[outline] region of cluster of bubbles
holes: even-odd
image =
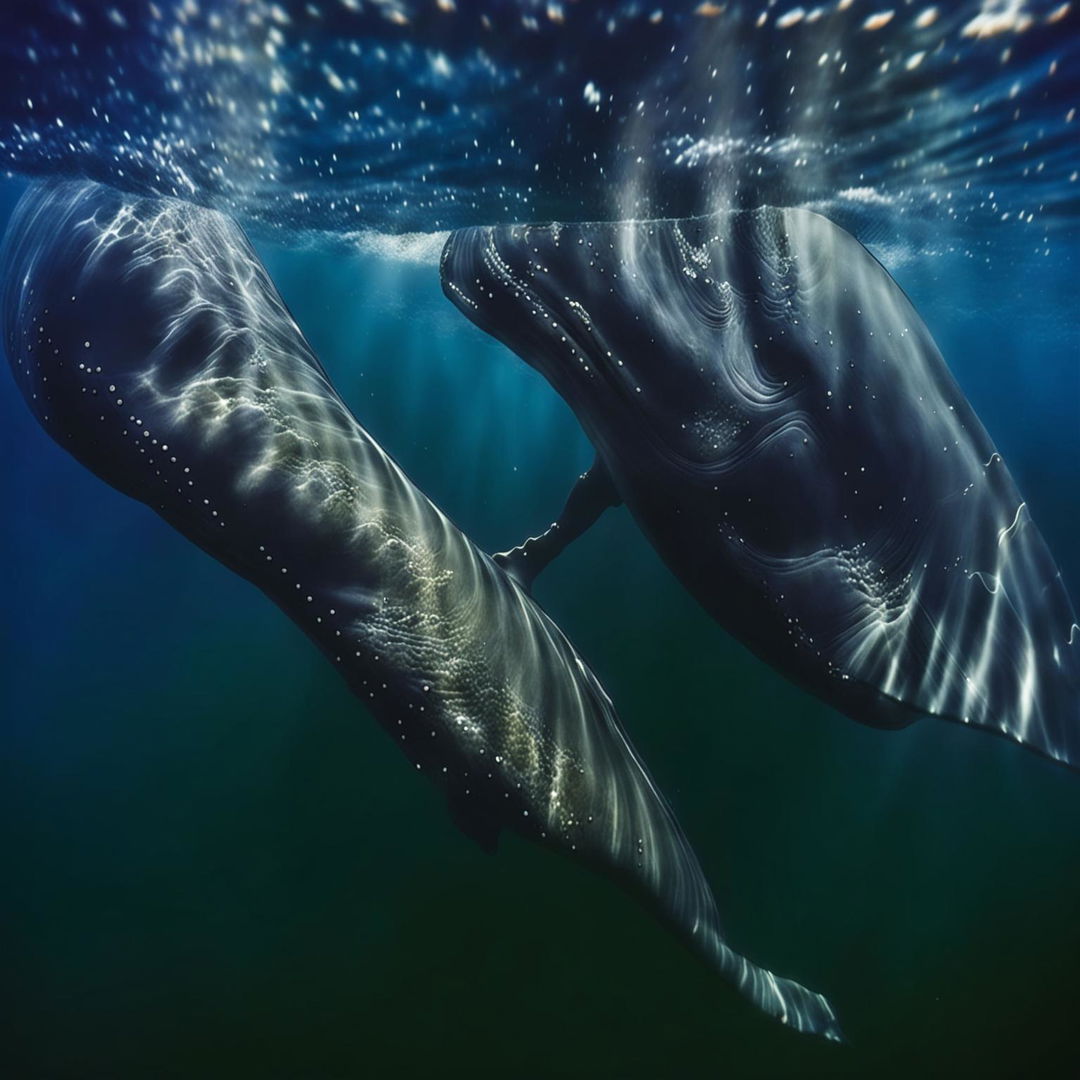
[[[880,216],[909,215],[983,225],[989,219],[1029,228],[1037,245],[1080,212],[1076,146],[1080,92],[1080,5],[1058,0],[990,0],[935,4],[925,0],[830,0],[824,3],[637,0],[595,4],[584,0],[114,0],[36,0],[11,3],[2,37],[7,92],[0,100],[0,167],[10,175],[78,174],[139,192],[180,196],[292,234],[426,233],[475,223],[677,215],[766,202]]]

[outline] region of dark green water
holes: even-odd
[[[739,950],[830,995],[851,1041],[840,1048],[792,1034],[759,1014],[687,954],[613,885],[509,836],[491,859],[455,830],[443,807],[303,636],[257,592],[80,468],[38,430],[11,384],[0,387],[3,588],[0,795],[3,846],[0,1076],[33,1078],[474,1076],[687,1077],[1076,1076],[1076,973],[1080,952],[1080,778],[1002,741],[929,720],[890,735],[858,727],[790,686],[727,638],[671,579],[623,511],[611,513],[538,582],[537,596],[594,666],[695,845]],[[468,325],[441,296],[434,266],[262,248],[269,270],[358,418],[481,546],[502,548],[547,522],[591,454],[569,413],[534,373]],[[1020,253],[983,265],[956,253],[894,267],[999,445],[1075,592],[1080,584],[1080,553],[1074,534],[1080,439],[1080,383],[1070,317],[1075,276]]]

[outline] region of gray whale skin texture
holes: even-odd
[[[134,198],[94,184],[71,182],[31,187],[15,210],[1,254],[3,338],[16,382],[40,423],[57,442],[109,484],[145,503],[188,538],[262,590],[311,637],[413,763],[443,789],[457,823],[489,850],[504,827],[608,873],[635,894],[693,950],[761,1009],[796,1029],[839,1039],[834,1012],[823,997],[754,965],[726,945],[714,899],[682,830],[627,740],[608,696],[560,631],[518,585],[465,537],[410,481],[355,420],[336,393],[238,225],[220,214],[175,200]]]
[[[511,552],[530,578],[609,504],[622,500],[666,563],[712,616],[765,660],[849,716],[875,726],[896,727],[927,713],[998,733],[1071,767],[1080,767],[1080,629],[1058,571],[1010,476],[911,303],[881,265],[848,233],[818,214],[796,209],[762,208],[681,220],[471,228],[450,235],[441,260],[444,292],[462,312],[540,371],[571,406],[598,454],[553,530]]]

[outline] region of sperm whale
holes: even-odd
[[[703,871],[671,810],[626,738],[608,695],[557,627],[515,582],[467,539],[410,481],[342,403],[239,226],[220,213],[168,198],[138,198],[92,183],[65,182],[31,187],[16,209],[0,254],[2,333],[14,377],[35,416],[51,437],[106,482],[149,506],[189,539],[262,590],[310,636],[408,758],[442,790],[457,824],[489,851],[504,828],[569,855],[612,877],[637,896],[695,952],[764,1011],[798,1030],[838,1039],[839,1027],[825,998],[751,963],[728,945]]]
[[[873,726],[896,727],[928,714],[997,733],[1064,764],[1080,768],[1080,627],[1058,570],[1012,478],[911,303],[877,260],[851,235],[815,212],[763,207],[690,219],[471,228],[450,235],[440,263],[445,294],[465,315],[540,371],[569,404],[597,451],[597,462],[575,487],[556,525],[499,557],[526,584],[609,505],[623,502],[673,572],[714,618],[768,662],[840,710]]]

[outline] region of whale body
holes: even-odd
[[[874,726],[897,727],[923,715],[939,716],[1006,736],[1059,762],[1080,767],[1080,629],[1060,574],[1003,462],[908,299],[877,260],[851,235],[815,212],[763,207],[682,220],[472,228],[450,234],[440,263],[444,292],[463,313],[541,372],[570,405],[597,451],[597,464],[580,482],[556,526],[502,557],[526,583],[604,508],[622,500],[669,567],[714,618],[765,660],[846,714]]]
[[[32,186],[15,210],[3,248],[2,333],[14,377],[35,416],[54,439],[103,480],[147,505],[206,551],[257,586],[309,635],[414,765],[442,789],[457,823],[489,851],[503,828],[572,856],[615,878],[637,896],[695,952],[763,1010],[798,1030],[839,1038],[834,1012],[823,997],[752,964],[727,945],[711,892],[682,830],[626,737],[607,694],[561,632],[517,584],[469,541],[410,481],[351,415],[312,352],[239,226],[219,213],[176,200],[137,198],[88,182]]]

